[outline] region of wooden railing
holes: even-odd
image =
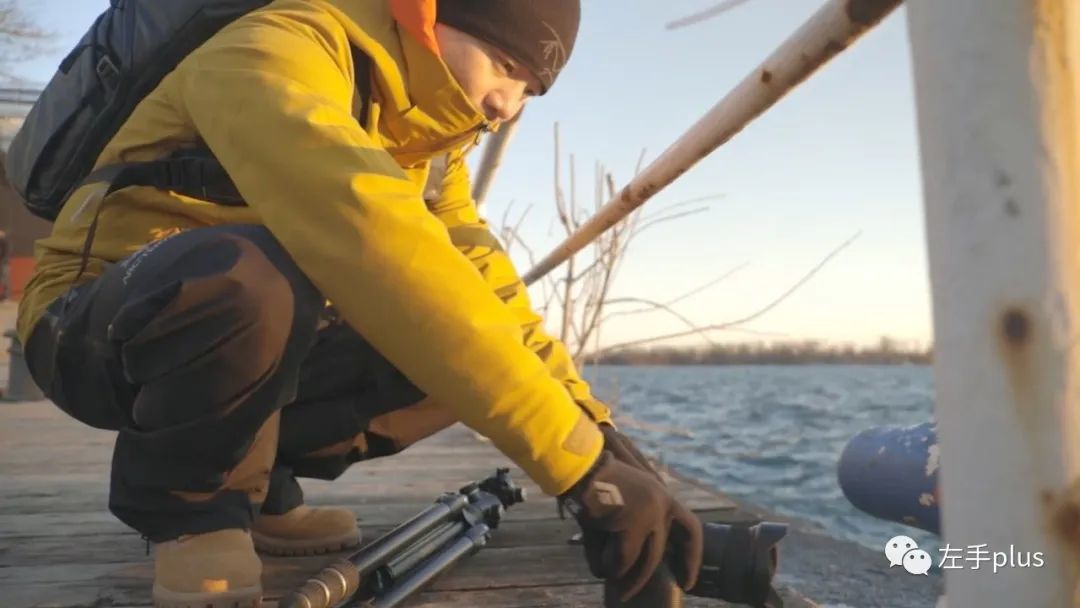
[[[41,90],[37,89],[6,87],[0,87],[0,104],[7,104],[24,105],[28,107],[33,105],[41,94]]]

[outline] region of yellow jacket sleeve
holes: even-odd
[[[463,151],[459,150],[449,156],[439,196],[429,207],[447,227],[452,242],[478,269],[489,287],[508,307],[522,329],[524,343],[544,364],[552,376],[560,382],[578,405],[586,411],[594,421],[611,423],[611,414],[609,408],[593,396],[587,383],[581,378],[565,345],[544,330],[542,317],[533,310],[527,290],[508,255],[490,229],[486,221],[480,218],[476,204],[471,195],[471,185]]]
[[[452,410],[461,421],[488,437],[549,494],[561,494],[584,475],[602,450],[602,433],[525,344],[519,320],[492,292],[477,269],[454,248],[445,226],[428,211],[417,189],[393,159],[362,130],[351,112],[354,87],[350,45],[331,17],[312,12],[292,14],[266,11],[236,22],[190,56],[163,82],[169,99],[192,125],[230,174],[244,198],[321,292],[334,303],[342,317],[428,396]]]

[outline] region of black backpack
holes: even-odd
[[[101,152],[138,105],[182,60],[226,25],[245,14],[269,4],[271,0],[110,0],[109,7],[99,16],[77,46],[66,56],[28,115],[9,147],[6,166],[7,177],[33,214],[54,221],[64,203],[73,191],[86,182],[110,182],[109,192],[133,185],[154,186],[206,198],[222,204],[244,204],[224,170],[207,150],[188,150],[159,161],[106,167],[91,175],[91,171]],[[370,93],[370,59],[354,51],[357,58],[357,82],[365,99]]]

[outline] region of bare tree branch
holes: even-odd
[[[701,207],[660,217],[656,217],[644,222],[634,231],[633,236],[636,236],[645,230],[657,224],[698,214],[707,211],[709,207]]]
[[[749,262],[743,262],[722,275],[696,288],[677,297],[667,303],[670,306],[689,298],[725,280],[740,270],[749,266]]]
[[[514,206],[514,202],[512,199],[507,205],[502,217],[500,224],[500,233],[505,234],[508,229],[509,225],[508,218],[509,220],[509,215]],[[504,241],[508,241],[509,239],[504,238]],[[503,243],[508,246],[509,246],[509,243]]]
[[[507,249],[509,252],[510,244],[514,243],[520,244],[525,251],[528,258],[531,264],[535,259],[535,251],[529,246],[525,240],[521,238],[517,227],[508,227],[503,229],[503,232],[506,236],[505,240],[507,245]]]
[[[584,304],[581,316],[582,329],[572,356],[575,361],[579,361],[587,349],[590,337],[595,336],[598,329],[598,315],[596,311],[601,308],[610,282],[611,265],[606,263],[608,246],[606,244],[616,237],[617,230],[613,230],[608,234],[597,239],[594,244],[595,258],[600,264],[590,266],[596,268],[600,278],[591,278],[585,282],[589,295]],[[599,204],[603,193],[601,186],[594,193],[594,203]],[[599,175],[596,181],[600,181]]]
[[[548,309],[557,296],[558,290],[558,286],[562,281],[562,279],[557,279],[552,282],[552,287],[550,292],[545,293],[544,310]]]
[[[573,301],[574,271],[576,256],[570,256],[566,264],[566,279],[562,305],[562,319],[561,340],[564,344],[568,341],[573,323]],[[564,204],[560,209],[561,219],[568,235],[572,234],[574,218],[575,202],[572,197],[568,214]],[[573,175],[573,165],[571,161],[571,172]],[[573,192],[573,180],[571,180],[571,189]],[[558,150],[558,144],[555,149]]]
[[[579,365],[586,353],[601,353],[600,336],[609,293],[633,238],[642,231],[660,223],[699,213],[707,208],[680,210],[685,206],[717,198],[719,194],[680,202],[643,222],[642,209],[635,210],[598,237],[589,249],[592,255],[580,254],[567,259],[565,274],[557,279],[551,277],[551,291],[543,294],[544,317],[553,304],[561,309],[559,337]],[[573,154],[569,155],[569,192],[564,190],[560,128],[557,122],[554,126],[554,177],[556,216],[551,228],[558,222],[568,236],[573,234],[583,221],[580,215],[583,209],[577,198],[576,159]],[[601,209],[603,204],[617,196],[614,176],[597,161],[595,165],[594,208]],[[508,210],[503,216],[503,231],[509,243],[520,242],[533,257],[520,235],[522,217],[514,227],[507,226],[512,214]],[[670,305],[646,300],[638,300],[675,316],[693,329],[694,325],[691,320],[670,309]],[[636,171],[640,172],[646,153],[642,150]],[[579,270],[579,259],[588,261],[584,268]]]
[[[597,288],[596,303],[591,311],[586,311],[582,318],[589,318],[584,334],[584,338],[578,342],[578,346],[574,356],[575,360],[579,359],[583,355],[588,344],[588,338],[590,334],[598,333],[600,322],[600,316],[602,312],[605,298],[610,286],[615,267],[615,262],[613,260],[603,265],[604,271]],[[593,314],[589,317],[589,312]]]
[[[585,311],[584,317],[588,319],[590,311],[592,314],[584,338],[579,342],[575,357],[576,362],[582,358],[588,345],[588,340],[591,334],[599,345],[603,309],[607,295],[613,282],[615,274],[624,256],[627,244],[632,236],[621,240],[622,235],[628,230],[640,215],[641,208],[631,214],[629,218],[625,218],[612,227],[606,237],[599,241],[607,244],[598,250],[597,258],[603,260],[602,268],[603,273],[596,291],[594,309]],[[614,198],[616,190],[613,176],[609,173],[606,177],[610,198]],[[602,188],[597,200],[598,206],[603,198]]]
[[[743,318],[728,322],[701,327],[700,329],[706,331],[720,330],[747,323],[765,314],[780,304],[811,278],[833,258],[857,239],[861,234],[861,230],[832,251],[793,285],[785,291],[778,297],[761,309]],[[685,331],[624,342],[604,348],[602,353],[607,353],[611,351],[658,341],[688,336],[700,332],[696,331]]]
[[[666,29],[671,30],[691,25],[708,19],[714,17],[745,3],[750,0],[726,0],[717,5],[705,10],[671,22],[666,25]]]
[[[573,278],[576,281],[584,280],[588,275],[599,267],[603,263],[603,259],[599,256],[598,256],[577,275]]]
[[[663,425],[641,421],[624,412],[618,416],[618,423],[620,427],[631,428],[662,434],[680,436],[693,439],[694,435],[692,431],[683,427],[671,425]]]
[[[638,161],[635,168],[635,175],[640,173],[643,165],[646,154],[646,148],[642,148],[641,152],[640,152]],[[613,182],[612,185],[612,198],[614,198],[614,193]]]
[[[25,41],[40,41],[49,38],[50,34],[38,26],[29,18],[23,12],[16,0],[0,0],[0,40],[5,44],[19,43]]]
[[[662,208],[656,213],[648,215],[644,215],[644,220],[649,220],[661,215],[668,213],[676,209],[699,203],[708,202],[722,198],[726,196],[725,194],[716,194],[714,195],[704,196],[677,202]]]
[[[711,345],[715,344],[707,334],[705,330],[697,326],[693,321],[676,311],[666,304],[642,298],[632,297],[623,297],[605,301],[605,305],[609,305],[629,303],[647,304],[650,308],[646,310],[658,310],[667,312],[681,321],[704,339]],[[605,321],[619,313],[614,313],[604,318]]]
[[[11,63],[32,59],[46,50],[44,43],[54,35],[40,27],[24,13],[17,0],[0,0],[0,77],[18,81],[23,80],[10,72]]]
[[[531,264],[535,258],[535,255],[533,251],[520,237],[520,228],[531,209],[532,205],[530,203],[522,213],[515,225],[513,227],[509,227],[504,224],[504,232],[509,232],[517,242],[519,242],[526,251]],[[507,252],[509,252],[509,241],[507,244]]]
[[[560,166],[561,161],[560,146],[559,125],[555,122],[554,129],[554,137],[555,141],[554,145],[555,163],[554,175],[555,195],[556,208],[559,221],[568,235],[572,234],[573,230],[571,217],[568,210],[566,200],[562,187]]]
[[[749,262],[745,262],[712,280],[693,289],[669,301],[665,302],[665,306],[672,306],[677,303],[698,294],[728,278],[738,271],[748,266]],[[619,311],[612,313],[601,322],[605,322],[610,319],[617,316],[623,316],[655,311],[655,307],[649,307],[623,311]],[[617,301],[611,299],[607,304],[612,304]]]

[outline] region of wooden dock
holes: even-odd
[[[116,520],[107,510],[109,467],[114,433],[89,428],[69,418],[50,402],[0,402],[0,608],[149,607],[153,563],[140,536]],[[601,606],[601,586],[588,573],[580,547],[568,544],[577,525],[558,518],[553,500],[547,497],[496,449],[459,425],[394,456],[357,464],[336,482],[302,480],[309,503],[348,506],[357,513],[367,542],[430,505],[437,496],[492,473],[499,466],[510,466],[515,480],[530,492],[527,502],[513,507],[487,547],[438,580],[410,604],[414,607],[559,608]],[[820,526],[729,497],[691,481],[669,476],[669,482],[679,496],[706,521],[732,521],[755,517],[784,522],[791,527],[781,546],[781,565],[776,585],[789,608],[872,608],[923,608],[932,606],[942,590],[942,576],[916,577],[889,567],[881,552],[839,539]],[[340,554],[303,558],[263,558],[267,607],[275,607],[275,599]],[[14,326],[15,302],[0,302],[0,331]],[[687,608],[727,607],[725,602],[686,597]],[[0,386],[8,380],[7,344],[0,346]]]
[[[89,428],[71,419],[49,402],[0,403],[0,606],[7,608],[92,606],[96,607],[149,606],[153,562],[140,536],[115,520],[107,510],[108,472],[114,433]],[[498,608],[601,606],[600,586],[589,575],[579,547],[567,543],[576,528],[572,521],[559,520],[553,499],[543,496],[521,471],[513,468],[514,479],[528,491],[528,501],[509,510],[505,523],[495,533],[490,545],[436,582],[411,605]],[[357,464],[336,482],[303,480],[309,503],[349,506],[357,513],[367,541],[430,505],[439,494],[491,474],[499,466],[511,466],[507,458],[463,427],[456,426],[392,457]],[[338,555],[298,558],[264,558],[264,585],[268,604]],[[733,513],[733,504],[720,494],[675,478],[671,482],[683,500],[706,519],[722,518]],[[724,603],[693,600],[687,606],[718,606]]]

